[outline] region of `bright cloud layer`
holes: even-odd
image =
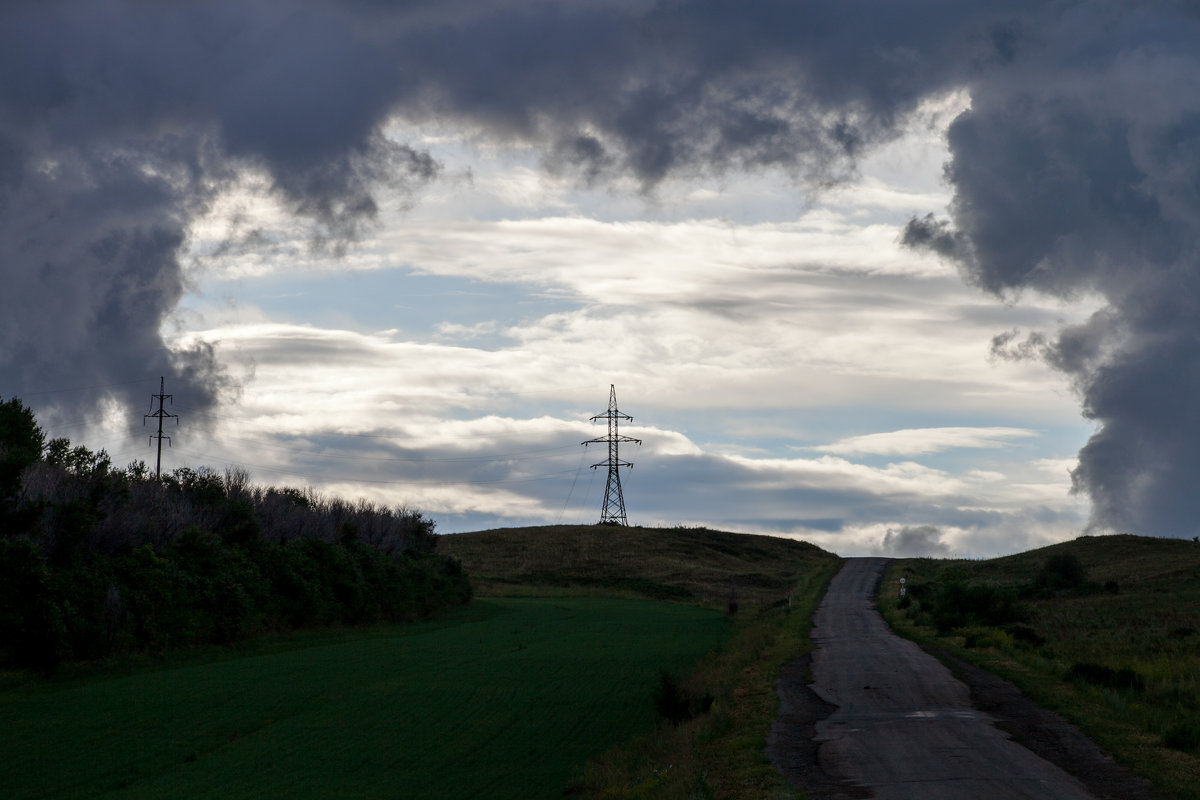
[[[1144,518],[1155,530],[1186,515],[1180,502],[1158,516],[1155,491],[1178,500],[1172,470],[1119,456],[1166,435],[1151,423],[1180,417],[1169,392],[1127,392],[1127,386],[1169,385],[1194,343],[1178,253],[1195,253],[1192,163],[1168,146],[1180,129],[1178,103],[1152,77],[1194,73],[1194,53],[1138,47],[1123,13],[1070,3],[1052,20],[1034,8],[900,6],[868,25],[839,4],[776,4],[730,14],[711,4],[456,4],[443,7],[198,3],[185,18],[117,1],[102,12],[0,14],[0,53],[47,68],[20,71],[0,110],[0,251],[10,264],[0,377],[36,398],[49,433],[108,448],[118,462],[147,457],[140,405],[165,374],[180,417],[165,466],[243,465],[255,479],[421,508],[445,530],[596,520],[605,477],[595,422],[613,384],[637,445],[621,451],[636,467],[622,472],[631,523],[692,524],[804,538],[840,553],[994,555],[1072,537],[1089,525]],[[1133,50],[1107,59],[1072,36],[1124,29]],[[1114,94],[1094,88],[1096,69],[1113,78]],[[1133,470],[1118,482],[1108,464]]]
[[[815,448],[819,451],[843,455],[923,455],[955,448],[993,448],[1004,447],[1014,441],[1038,436],[1036,432],[1028,429],[999,427],[983,428],[948,427],[942,428],[909,429],[850,437]]]
[[[171,457],[186,463],[241,463],[260,479],[418,506],[439,520],[443,530],[593,519],[604,487],[603,453],[580,444],[604,433],[587,420],[603,409],[609,382],[635,421],[623,431],[645,442],[621,454],[637,465],[622,475],[631,521],[644,524],[699,524],[806,538],[838,552],[1001,552],[1070,535],[1081,526],[1086,506],[1070,495],[1069,455],[1083,434],[1074,402],[1054,374],[1038,362],[989,358],[991,338],[1010,329],[1049,329],[1088,310],[1043,297],[1018,307],[995,306],[964,285],[948,265],[898,246],[900,221],[935,197],[897,184],[894,164],[785,219],[744,222],[685,215],[690,201],[710,209],[722,192],[692,187],[663,211],[643,202],[633,217],[627,197],[606,199],[555,180],[495,153],[454,167],[482,177],[438,185],[427,205],[406,206],[340,258],[306,248],[307,233],[250,191],[219,204],[192,245],[198,290],[176,319],[180,348],[206,343],[243,382],[239,401],[223,408],[207,439],[180,444]],[[924,133],[892,145],[936,164]],[[965,424],[910,427],[903,422],[950,418]],[[977,459],[945,457],[965,450],[989,454]],[[463,212],[488,208],[484,219]]]

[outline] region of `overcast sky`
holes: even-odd
[[[163,467],[241,465],[258,481],[418,507],[448,532],[512,525],[595,522],[600,514],[606,452],[580,443],[605,434],[588,419],[606,410],[611,385],[629,422],[621,480],[632,525],[695,525],[799,537],[841,554],[997,555],[1096,531],[1194,536],[1200,416],[1189,404],[1200,382],[1200,18],[1184,3],[761,2],[146,3],[112,1],[5,5],[0,24],[0,394],[22,396],[50,433],[109,450],[117,463],[153,458],[142,422],[162,374],[175,401]]]

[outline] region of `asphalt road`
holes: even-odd
[[[888,630],[871,597],[887,560],[875,558],[850,558],[832,583],[814,618],[813,691],[838,710],[816,725],[817,756],[823,771],[868,788],[878,800],[1016,800],[1095,800],[1075,778],[1016,743],[992,724],[992,719],[972,706],[967,687],[936,659]]]

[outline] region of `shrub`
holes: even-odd
[[[1039,647],[1048,641],[1036,632],[1031,626],[1017,624],[1019,625],[1012,625],[1006,628],[1007,632],[1011,635],[1014,641],[1020,644],[1035,647]]]
[[[1185,721],[1173,724],[1165,733],[1163,739],[1165,744],[1174,749],[1192,753],[1200,753],[1200,721],[1190,719]]]
[[[1115,669],[1089,662],[1076,662],[1068,671],[1065,677],[1069,680],[1088,683],[1106,688],[1142,691],[1145,687],[1145,680],[1140,674],[1129,668]]]
[[[957,628],[977,626],[999,626],[1009,623],[1023,621],[1027,616],[1026,608],[1018,604],[1015,591],[990,584],[969,584],[953,579],[941,587],[926,603],[933,605],[930,610],[932,621],[939,631],[943,634]]]
[[[45,673],[53,672],[64,658],[69,656],[67,633],[61,608],[54,595],[48,566],[32,542],[23,538],[0,539],[0,658],[9,663],[33,668]]]
[[[1074,589],[1082,586],[1086,580],[1086,570],[1078,557],[1071,553],[1055,553],[1047,558],[1045,563],[1035,579],[1035,587],[1042,591],[1055,591],[1065,589]]]
[[[713,696],[707,692],[702,695],[698,695],[685,689],[674,675],[664,670],[654,691],[654,705],[658,714],[672,724],[677,724],[694,718],[709,711],[714,701]]]
[[[99,658],[125,650],[157,652],[180,646],[236,640],[260,630],[415,618],[470,600],[472,589],[460,563],[436,554],[435,523],[413,509],[323,498],[311,490],[252,487],[246,471],[180,468],[156,481],[142,461],[114,470],[108,455],[56,438],[47,444],[30,411],[16,400],[0,403],[0,664],[51,670],[64,658]]]
[[[988,627],[976,627],[963,630],[965,648],[992,648],[1003,650],[1011,648],[1014,643],[1014,639],[1011,635],[1000,629]]]

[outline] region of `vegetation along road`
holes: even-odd
[[[993,720],[973,706],[967,686],[955,679],[944,665],[911,642],[892,634],[874,607],[872,596],[885,564],[885,559],[850,558],[831,584],[814,620],[813,689],[826,701],[837,706],[837,711],[816,726],[820,762],[825,771],[870,789],[878,800],[918,797],[928,800],[956,798],[1016,798],[1069,800],[1092,797],[1076,779],[1017,744],[992,724]]]

